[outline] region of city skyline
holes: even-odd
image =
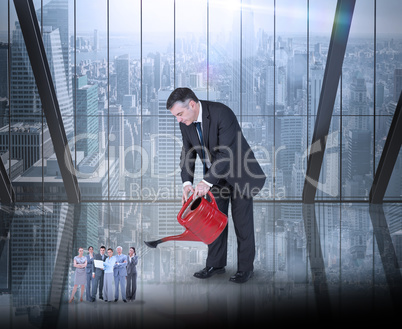
[[[139,1],[109,1],[35,0],[46,52],[61,111],[81,195],[80,204],[69,204],[48,127],[42,108],[38,91],[12,3],[8,22],[6,0],[0,3],[0,33],[0,153],[16,195],[16,204],[0,206],[0,290],[10,291],[10,315],[27,315],[27,321],[37,325],[47,314],[58,315],[71,293],[74,280],[73,258],[79,248],[93,246],[96,254],[101,245],[108,247],[122,246],[124,255],[134,245],[139,257],[138,271],[140,312],[151,304],[154,317],[154,300],[173,287],[173,295],[180,298],[189,292],[215,301],[214,292],[225,290],[226,285],[217,280],[207,284],[194,283],[193,273],[205,265],[207,246],[201,242],[181,241],[164,243],[152,250],[144,242],[182,233],[185,228],[176,221],[181,207],[182,185],[179,167],[181,148],[180,126],[166,108],[166,100],[175,87],[190,87],[200,99],[221,102],[230,107],[238,118],[242,131],[267,177],[264,187],[254,201],[254,222],[256,246],[255,274],[247,290],[239,290],[239,299],[233,298],[236,287],[230,287],[225,299],[254,305],[260,297],[262,307],[280,308],[284,301],[294,302],[300,295],[303,308],[320,285],[317,302],[322,301],[324,291],[335,301],[338,292],[347,292],[338,301],[360,290],[374,299],[384,295],[395,258],[401,266],[402,248],[402,222],[400,216],[402,185],[402,157],[397,159],[385,197],[387,203],[373,214],[369,194],[402,86],[402,35],[398,26],[401,1],[377,1],[374,18],[374,1],[357,1],[319,179],[315,205],[305,205],[302,201],[309,152],[319,148],[311,144],[321,93],[336,1],[245,1],[181,0],[143,1],[141,10]],[[228,259],[227,272],[236,270],[237,243],[233,223],[229,219]],[[197,160],[194,182],[202,179],[201,161]],[[71,306],[67,312],[69,325],[77,315]],[[394,250],[393,259],[384,257],[384,249]],[[32,248],[32,254],[25,268],[23,258]],[[165,303],[180,309],[178,299]]]

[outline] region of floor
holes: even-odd
[[[229,277],[236,272],[235,259],[235,237],[231,231],[226,273],[202,280],[193,277],[193,273],[204,266],[206,247],[199,242],[165,242],[153,250],[138,242],[155,236],[143,216],[139,231],[136,220],[119,228],[110,213],[107,220],[98,218],[97,234],[85,229],[84,223],[90,223],[90,207],[72,211],[69,205],[28,206],[3,212],[1,227],[0,287],[5,292],[0,295],[0,316],[2,328],[191,328],[246,326],[252,328],[275,326],[292,327],[304,324],[313,327],[341,327],[366,323],[384,326],[400,320],[402,301],[401,259],[400,206],[378,206],[329,204],[323,209],[318,206],[302,206],[302,221],[285,224],[277,220],[270,230],[269,224],[264,228],[268,234],[261,235],[261,225],[256,220],[256,240],[257,248],[254,277],[244,284],[236,284],[229,281]],[[121,300],[107,303],[98,299],[95,303],[79,302],[79,290],[71,305],[68,300],[72,290],[74,271],[72,260],[78,245],[87,245],[91,239],[110,245],[123,244],[123,254],[134,240],[140,259],[138,267],[137,296],[135,301],[126,303]],[[339,225],[332,220],[339,217]],[[140,237],[136,237],[133,232],[139,232]],[[359,242],[361,235],[365,240]]]

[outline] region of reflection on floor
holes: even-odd
[[[401,260],[401,221],[398,210],[401,206],[361,205],[297,205],[299,220],[284,218],[262,222],[260,217],[256,219],[257,254],[255,264],[255,276],[247,283],[240,285],[229,282],[229,277],[236,272],[235,239],[231,233],[227,272],[202,281],[193,277],[193,273],[202,268],[205,260],[205,246],[199,243],[166,243],[153,250],[142,246],[139,241],[149,240],[155,234],[145,216],[148,211],[152,213],[154,206],[147,209],[140,207],[140,220],[134,220],[135,211],[130,213],[130,220],[115,221],[123,212],[111,211],[106,219],[92,217],[105,209],[97,210],[98,205],[28,205],[14,209],[2,209],[0,251],[0,289],[10,291],[0,296],[0,318],[5,328],[127,328],[181,328],[230,327],[241,325],[252,327],[279,325],[340,326],[365,323],[385,325],[399,319],[402,297]],[[140,258],[137,297],[134,302],[79,302],[79,291],[74,302],[68,305],[74,277],[72,262],[78,246],[86,246],[91,244],[113,246],[121,244],[125,252],[130,244],[135,244]],[[257,205],[257,214],[276,214],[279,206]]]

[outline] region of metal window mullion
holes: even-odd
[[[337,90],[339,86],[339,80],[341,75],[343,62],[356,0],[338,0],[334,20],[328,52],[327,60],[325,69],[315,123],[313,135],[308,159],[305,182],[303,192],[303,203],[311,203],[315,202],[316,192],[324,156],[325,149],[336,97]]]
[[[32,0],[28,0],[22,1],[14,0],[15,7],[31,65],[42,104],[42,108],[48,123],[52,122],[48,127],[62,177],[68,200],[72,203],[79,203],[81,198],[76,175],[73,172],[73,164],[70,150],[68,146],[68,142],[53,81],[43,42],[41,35],[37,18]]]
[[[109,0],[107,0],[107,39],[107,93],[107,134],[106,138],[107,142],[107,175],[108,187],[107,200],[110,200],[110,152],[109,137],[110,131],[109,133],[110,127],[110,66],[109,59],[110,61],[109,53],[110,49],[109,48],[110,46],[109,41],[109,24],[110,14],[109,10],[110,8],[110,4]]]
[[[402,91],[400,95],[386,140],[377,168],[370,192],[369,197],[370,203],[375,203],[377,204],[382,203],[396,162],[402,145],[402,135],[400,132],[402,129]]]
[[[141,132],[141,136],[140,140],[141,146],[141,150],[143,150],[143,97],[143,56],[142,58],[143,50],[143,23],[142,18],[143,20],[142,0],[140,0],[140,104]],[[143,174],[144,176],[143,167],[143,160],[141,155],[141,168],[140,187],[141,187],[140,191],[144,190],[143,189]],[[140,193],[140,200],[143,201],[142,193]]]

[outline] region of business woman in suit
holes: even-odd
[[[91,294],[93,275],[92,277],[92,272],[94,260],[93,248],[91,245],[88,249],[88,255],[86,255],[87,262],[86,271],[86,300],[88,301],[92,301],[92,292]]]
[[[71,303],[74,299],[75,294],[79,285],[81,286],[80,291],[81,294],[80,299],[80,303],[81,301],[82,303],[83,299],[84,290],[86,282],[86,272],[87,260],[85,256],[83,256],[84,249],[81,246],[78,250],[79,254],[78,255],[74,257],[74,265],[73,265],[76,269],[75,273],[74,284],[73,290],[70,298],[69,303]]]
[[[249,280],[253,275],[253,264],[255,256],[255,245],[253,215],[253,198],[263,187],[266,177],[243,135],[239,124],[235,115],[231,109],[222,103],[199,100],[192,90],[188,88],[177,88],[172,92],[167,101],[166,106],[179,122],[183,141],[180,165],[183,188],[182,203],[188,199],[190,192],[194,193],[194,197],[205,196],[210,189],[213,194],[219,209],[227,215],[230,201],[231,205],[232,217],[237,238],[237,271],[235,275],[231,276],[230,281],[237,283],[243,283]],[[208,254],[205,268],[193,275],[198,278],[205,279],[213,275],[224,273],[227,260],[227,246],[228,226],[219,237],[208,246]],[[203,180],[199,182],[193,187],[195,163],[197,154],[201,158],[204,169]]]
[[[137,273],[136,266],[138,263],[138,257],[136,254],[135,249],[134,247],[130,247],[129,251],[129,255],[127,257],[127,275],[126,296],[128,301],[134,301],[136,297],[136,292],[137,286],[136,282],[137,278]]]

